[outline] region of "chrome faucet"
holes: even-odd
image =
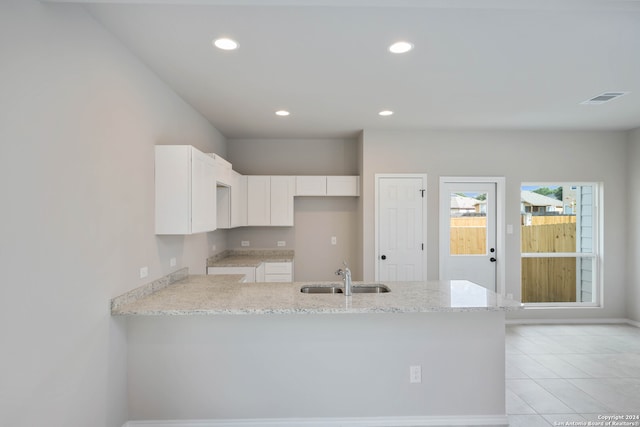
[[[351,296],[352,294],[352,285],[351,272],[345,260],[344,265],[344,270],[341,268],[336,271],[336,275],[342,276],[344,281],[344,291],[345,296]]]

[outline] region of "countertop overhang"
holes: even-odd
[[[356,294],[348,297],[342,294],[304,294],[300,290],[304,285],[342,286],[341,282],[246,283],[241,283],[242,275],[190,275],[158,290],[122,304],[112,304],[112,315],[127,316],[188,315],[254,315],[277,314],[336,314],[454,312],[477,311],[503,311],[516,310],[522,307],[521,303],[503,297],[481,286],[465,280],[412,282],[379,282],[390,288],[391,292],[380,294]],[[364,282],[353,282],[356,287]]]

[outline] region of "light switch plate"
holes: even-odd
[[[170,267],[175,267],[177,262],[175,257],[172,257],[170,260]]]
[[[422,381],[421,369],[421,365],[416,365],[414,366],[410,366],[410,383],[421,383]]]
[[[148,275],[149,271],[147,266],[140,268],[140,278],[146,278]]]
[[[332,245],[336,245],[337,243],[337,238],[336,236],[332,236],[331,239],[331,243]]]
[[[286,246],[286,241],[277,241],[277,245],[278,247],[282,247]]]
[[[250,241],[241,241],[241,246],[244,247],[249,247],[250,245]]]

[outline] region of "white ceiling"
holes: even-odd
[[[78,0],[101,22],[179,94],[228,138],[349,137],[364,129],[415,130],[428,129],[630,129],[640,127],[640,0],[406,0],[192,1],[106,1]],[[599,106],[579,105],[582,101],[608,91],[631,91],[628,95]],[[238,51],[226,52],[212,47],[211,40],[221,36],[230,36],[240,43]],[[388,46],[401,38],[412,42],[416,49],[402,56],[387,52]],[[273,113],[279,109],[290,109],[291,115],[282,119]],[[390,117],[378,117],[378,111],[389,108],[396,113]]]

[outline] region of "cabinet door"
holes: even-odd
[[[272,226],[294,226],[294,204],[295,180],[295,176],[271,176],[271,206],[270,213]]]
[[[260,226],[271,225],[271,184],[270,176],[247,176],[247,225],[252,226]]]
[[[231,193],[232,189],[231,187],[223,186],[218,185],[216,190],[217,192],[216,202],[217,204],[217,229],[227,229],[231,228]]]
[[[216,229],[216,195],[214,159],[191,146],[185,145],[155,146],[155,234],[164,234],[183,235],[201,232],[212,231]]]
[[[327,176],[327,196],[359,196],[359,176]]]
[[[192,148],[191,183],[191,232],[196,233],[216,230],[217,225],[216,216],[216,192],[215,161],[212,157],[197,150]]]
[[[265,282],[265,263],[261,263],[255,270],[255,282]]]
[[[326,176],[296,176],[296,196],[326,196]]]
[[[233,228],[247,225],[247,177],[240,174],[238,172],[232,171],[231,203],[231,227]]]

